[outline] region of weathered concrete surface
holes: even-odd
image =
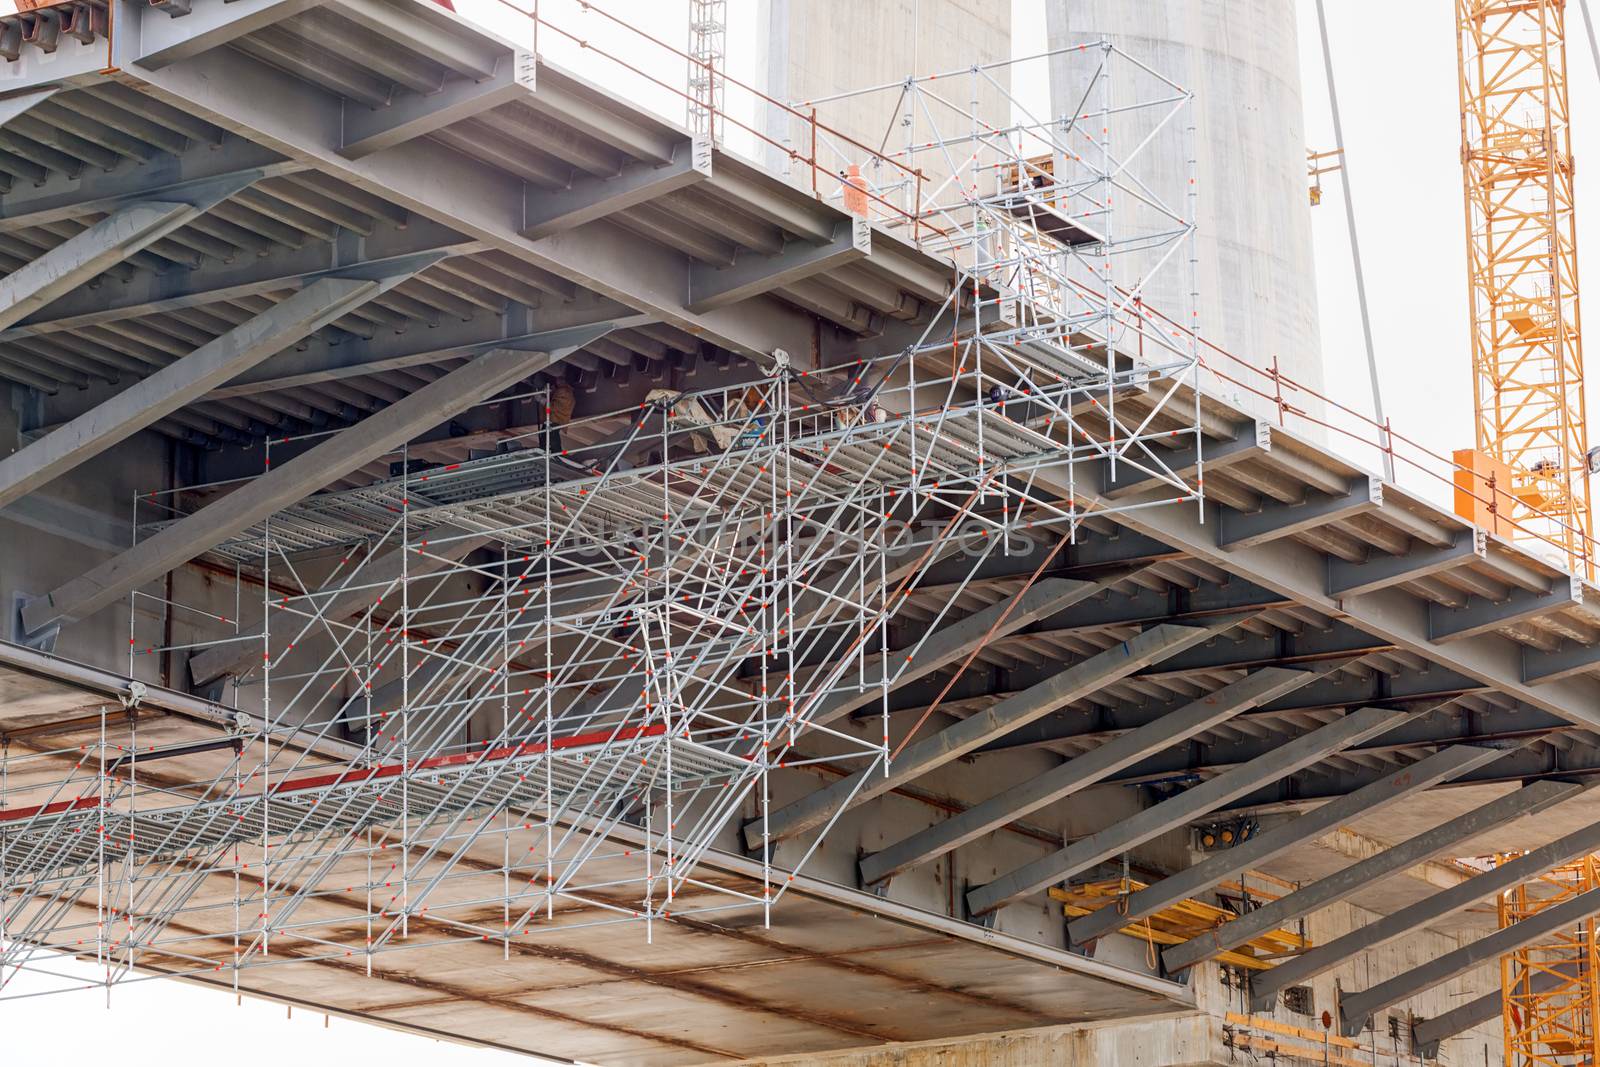
[[[701,888],[687,888],[647,942],[641,921],[615,921],[634,901],[594,891],[591,904],[564,901],[548,921],[533,920],[510,943],[455,937],[452,927],[419,915],[408,936],[438,942],[427,951],[375,955],[369,977],[362,959],[322,958],[240,973],[243,991],[304,1003],[309,995],[326,1010],[426,1033],[594,1063],[688,1065],[792,1052],[817,1054],[884,1043],[1160,1014],[1192,1005],[1190,990],[1146,974],[1031,943],[847,888],[796,875],[766,925],[760,907],[696,911],[698,897],[726,900]],[[98,709],[110,706],[113,730],[121,718],[112,686],[77,683],[73,670],[34,661],[0,670],[0,734],[59,723],[47,746],[72,752],[101,731]],[[298,920],[317,923],[330,942],[358,946],[366,936],[365,860],[348,856],[312,884]],[[502,888],[502,845],[486,840],[470,847],[454,878],[429,896],[432,911],[497,922],[498,908],[476,914]],[[185,951],[219,961],[231,955],[232,876],[220,872],[207,879],[173,929],[193,936]],[[218,736],[217,727],[161,711],[180,699],[152,690],[140,711],[138,742],[166,746]],[[696,883],[761,899],[761,864],[739,856],[712,854],[696,870]],[[207,779],[232,758],[231,751],[212,751],[165,759],[158,771],[181,780]],[[37,762],[10,780],[19,801],[38,802],[57,772]],[[595,862],[597,885],[617,881],[628,864],[619,849]],[[542,829],[508,834],[509,854],[523,855],[544,841]],[[147,969],[191,969],[195,964],[150,951],[141,958]],[[611,831],[623,849],[638,844],[639,831],[623,826]],[[278,961],[315,951],[283,942],[273,948]],[[75,921],[93,922],[92,899]]]
[[[1212,344],[1245,357],[1271,354],[1288,378],[1321,392],[1323,379],[1307,185],[1295,4],[1229,1],[1162,0],[1132,4],[1121,0],[1045,0],[1048,45],[1053,51],[1105,38],[1196,96],[1190,114],[1158,135],[1140,155],[1140,170],[1160,176],[1151,185],[1162,189],[1189,174],[1193,158],[1200,192],[1197,239],[1202,328]],[[1098,59],[1067,53],[1051,58],[1051,115],[1071,115],[1086,98],[1087,82],[1098,68]],[[1146,303],[1177,320],[1189,315],[1188,270],[1162,270],[1145,283]],[[1113,60],[1111,78],[1123,100],[1159,97],[1156,83],[1126,60]],[[1249,409],[1258,401],[1227,382],[1213,378],[1206,385]],[[1192,122],[1199,133],[1192,149],[1180,128]],[[1098,111],[1099,90],[1088,90],[1086,111]],[[1296,405],[1314,405],[1314,399],[1299,393]]]
[[[764,58],[757,82],[772,99],[793,104],[879,86],[891,88],[817,106],[819,122],[844,136],[821,135],[817,163],[832,176],[852,162],[861,165],[870,184],[892,186],[901,176],[867,165],[867,153],[846,142],[845,137],[888,153],[899,153],[908,141],[926,141],[932,136],[927,115],[944,110],[935,105],[907,109],[897,86],[907,76],[937,74],[1011,58],[1011,5],[970,0],[884,0],[866,5],[852,0],[758,0],[757,15],[758,50]],[[926,89],[966,109],[976,95],[979,115],[990,122],[1008,119],[1010,106],[1001,92],[988,83],[968,76]],[[797,116],[771,106],[764,117],[766,135],[809,156],[809,125]],[[924,191],[946,204],[956,199],[948,189],[936,193],[950,172],[941,152],[919,151],[915,164],[925,172]],[[810,188],[811,168],[790,161],[777,146],[762,144],[762,160],[770,170]],[[1010,79],[1009,68],[998,68],[989,75],[1004,86]],[[839,184],[824,177],[822,192],[833,193]],[[891,204],[905,203],[897,191],[885,195]],[[947,111],[938,120],[953,126]]]
[[[957,1042],[936,1041],[894,1045],[819,1059],[793,1056],[746,1061],[752,1067],[774,1067],[803,1063],[824,1063],[831,1067],[1092,1067],[1197,1067],[1230,1062],[1221,1058],[1221,1030],[1219,1021],[1200,1014],[1147,1020],[1134,1025],[1113,1024],[1042,1029],[1018,1034],[986,1035]]]

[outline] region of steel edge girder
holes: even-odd
[[[767,359],[780,348],[801,365],[809,365],[818,339],[818,319],[763,296],[698,314],[689,310],[689,261],[681,254],[629,235],[605,220],[586,223],[575,229],[537,239],[523,237],[526,183],[486,164],[437,149],[422,140],[407,141],[353,160],[342,155],[342,101],[324,90],[240,54],[209,51],[149,70],[139,65],[139,20],[168,16],[126,0],[113,0],[120,34],[113,41],[114,61],[123,83],[202,117],[303,167],[311,167],[616,300],[752,358]]]
[[[336,134],[321,138],[339,102],[316,89],[250,61],[229,60],[229,70],[294,88],[292,102],[251,109],[243,89],[226,90],[200,75],[215,65],[219,57],[202,55],[153,73],[138,69],[136,58],[119,53],[125,79],[168,101],[198,105],[222,125],[289,157],[293,166],[313,166],[449,224],[471,223],[460,227],[482,240],[571,277],[575,272],[557,258],[563,240],[605,236],[578,232],[546,239],[552,246],[519,238],[512,205],[521,202],[521,182],[499,182],[483,168],[478,170],[479,188],[507,194],[500,197],[455,196],[482,209],[469,218],[441,214],[439,207],[419,195],[422,178],[404,180],[420,161],[414,145],[377,153],[369,160],[354,162],[338,157]],[[1324,571],[1322,554],[1297,543],[1278,540],[1229,551],[1216,548],[1214,535],[1192,519],[1191,509],[1146,509],[1115,516],[1116,520],[1318,609],[1350,619],[1357,626],[1554,713],[1593,726],[1595,685],[1590,679],[1561,679],[1536,687],[1522,684],[1514,659],[1517,645],[1494,634],[1473,635],[1444,649],[1427,639],[1426,604],[1395,589],[1382,589],[1344,601],[1327,596],[1315,581]],[[581,280],[628,303],[638,303],[639,293],[622,284],[580,274]],[[676,313],[666,316],[695,329],[699,325],[683,315],[683,293],[653,292],[648,295]],[[119,1],[117,13],[139,18],[168,16]],[[764,342],[752,346],[735,340],[732,345],[762,356],[771,351]],[[665,265],[680,284],[688,277],[676,262]],[[428,179],[448,184],[448,175],[429,173]],[[483,205],[498,205],[505,214],[499,217]]]
[[[299,249],[279,249],[267,254],[242,257],[230,263],[208,263],[191,270],[152,275],[141,273],[129,282],[104,282],[95,289],[79,288],[54,301],[48,308],[21,319],[18,324],[0,331],[0,344],[18,339],[43,336],[185,308],[203,308],[213,303],[302,287],[315,278],[328,275],[351,276],[362,270],[382,275],[387,261],[427,252],[448,256],[469,254],[483,247],[427,220],[418,220],[403,229],[386,227],[362,239],[360,251],[353,254],[333,244],[309,241]]]
[[[1219,547],[1217,534],[1222,505],[1209,501],[1202,503],[1108,511],[1111,521],[1175,547],[1192,557],[1250,581],[1459,674],[1478,680],[1486,687],[1590,729],[1600,729],[1600,683],[1589,677],[1566,677],[1536,685],[1523,682],[1522,645],[1494,632],[1476,633],[1443,643],[1432,640],[1430,603],[1393,585],[1345,599],[1326,593],[1327,554],[1288,537],[1230,549]],[[1079,480],[1076,487],[1079,504],[1091,510],[1111,509],[1114,505]],[[1040,485],[1066,496],[1068,486],[1041,476]],[[1552,583],[1558,587],[1566,585],[1564,576]]]

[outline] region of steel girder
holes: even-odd
[[[1134,815],[968,891],[966,904],[973,915],[985,915],[1020,897],[1045,888],[1222,806],[1266,782],[1277,780],[1398,723],[1405,715],[1386,708],[1358,708],[1344,717],[1287,742],[1262,755]]]
[[[1363,816],[1501,757],[1503,749],[1458,744],[1443,749],[1386,777],[1254,835],[1167,878],[1132,893],[1115,908],[1106,908],[1068,923],[1069,939],[1075,943],[1085,943],[1202,893],[1297,846],[1307,844],[1359,816]]]
[[[1162,954],[1163,968],[1173,973],[1235,947],[1319,909],[1348,898],[1380,880],[1426,862],[1480,834],[1491,831],[1568,799],[1585,788],[1576,782],[1542,781],[1527,785],[1343,869],[1260,906],[1191,940],[1167,948]]]
[[[426,428],[566,356],[566,351],[530,352],[496,350],[479,357],[213,503],[167,527],[141,543],[25,605],[21,618],[30,634],[60,620],[79,618],[104,606],[382,454]]]
[[[0,507],[97,455],[247,369],[254,366],[341,315],[392,288],[437,260],[437,255],[426,254],[392,265],[390,274],[375,280],[334,275],[324,277],[251,319],[132,385],[76,418],[56,428],[0,462]]]
[[[1357,992],[1341,992],[1339,1000],[1339,1029],[1346,1037],[1354,1037],[1366,1028],[1375,1013],[1564,929],[1573,927],[1600,912],[1600,889],[1594,889],[1554,905],[1370,988]]]
[[[903,870],[924,863],[1046,805],[1052,804],[1101,780],[1145,756],[1219,724],[1244,709],[1300,687],[1316,676],[1314,672],[1266,668],[1142,727],[1123,734],[1043,774],[1020,783],[936,825],[894,843],[860,861],[861,882],[868,884],[880,882]]]
[[[1523,679],[1523,645],[1500,633],[1481,628],[1476,623],[1440,621],[1447,610],[1393,585],[1355,596],[1341,596],[1328,592],[1328,552],[1297,538],[1283,537],[1258,543],[1223,546],[1217,537],[1227,507],[1211,500],[1202,507],[1151,507],[1116,511],[1109,516],[1120,525],[1174,547],[1203,562],[1241,576],[1312,609],[1343,620],[1361,632],[1479,682],[1514,699],[1592,729],[1600,727],[1600,684],[1588,677],[1563,677],[1532,685]],[[1079,480],[1075,488],[1080,504],[1092,510],[1110,506],[1111,501]],[[1571,602],[1573,593],[1570,581],[1553,582],[1543,609]],[[1441,624],[1453,631],[1454,639],[1443,643],[1434,638]],[[1066,496],[1070,487],[1058,481],[1049,487]]]
[[[1252,976],[1251,1001],[1253,1010],[1264,1010],[1272,1005],[1282,990],[1323,973],[1353,956],[1425,926],[1481,900],[1536,877],[1551,868],[1600,847],[1600,822],[1580,829],[1367,924],[1343,936],[1317,946],[1276,967]],[[1406,990],[1394,1000],[1377,1003],[1377,998],[1368,1003],[1367,1011],[1387,1006],[1461,973],[1445,967],[1433,973],[1426,966],[1383,983],[1381,988]],[[1524,921],[1468,944],[1463,951],[1477,952],[1476,960],[1493,959],[1525,942],[1512,942],[1483,956],[1487,943],[1508,931],[1530,926]],[[1600,889],[1572,898],[1559,908],[1587,898],[1600,902]],[[1592,914],[1595,904],[1578,918]],[[1557,910],[1553,907],[1538,915],[1542,916]],[[1431,973],[1437,976],[1423,981]]]
[[[1237,623],[1237,618],[1202,626],[1160,625],[1055,674],[1043,682],[910,745],[886,770],[876,763],[767,815],[744,824],[746,847],[757,848],[818,827],[840,811],[884,793],[902,783],[975,750],[989,740],[1144,666],[1206,639]]]
[[[65,294],[41,311],[0,332],[0,343],[163,313],[303,287],[320,276],[381,276],[387,265],[421,253],[438,253],[441,257],[465,254],[480,250],[483,246],[428,220],[418,219],[404,227],[384,226],[363,237],[357,250],[342,250],[333,244],[310,242],[299,248],[278,248],[264,254],[222,263],[209,261],[197,269],[169,275],[142,274],[111,289],[79,289]]]
[[[402,140],[354,159],[345,152],[345,100],[322,88],[237,52],[209,49],[173,58],[157,52],[153,67],[141,37],[145,27],[172,21],[159,11],[123,0],[114,0],[119,31],[113,42],[116,63],[140,90],[198,114],[303,166],[317,169],[540,268],[752,358],[767,360],[779,349],[805,363],[812,353],[817,324],[809,315],[761,297],[698,313],[689,306],[689,265],[681,253],[638,239],[602,219],[538,239],[524,236],[529,190],[524,180],[456,153],[439,151],[421,139]],[[520,77],[520,98],[534,105],[543,91],[541,71]],[[213,8],[224,21],[234,5]],[[411,13],[395,10],[393,17],[402,22]]]

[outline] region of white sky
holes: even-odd
[[[1450,0],[1330,0],[1330,24],[1385,401],[1397,428],[1442,453],[1471,442],[1471,395],[1467,336],[1453,16]],[[349,1062],[355,1054],[398,1064],[426,1056],[430,1067],[531,1062],[522,1058],[422,1039],[336,1019],[324,1029],[323,1017],[250,1000],[236,1008],[232,996],[165,982],[142,982],[115,990],[108,1010],[101,992],[89,991],[0,1003],[5,1064],[107,1061],[127,1067],[166,1067],[223,1054],[233,1067]],[[1337,399],[1366,411],[1369,395],[1338,177],[1325,178],[1326,199],[1313,213],[1324,354],[1330,388]],[[1333,143],[1311,0],[1296,0],[1299,10],[1309,145],[1322,150]],[[1577,38],[1570,59],[1578,145],[1600,144],[1600,87],[1584,41]],[[1600,245],[1600,161],[1579,152],[1580,249],[1586,254]],[[674,46],[683,42],[681,5],[613,0],[616,11],[628,11]],[[1035,52],[1044,38],[1041,0],[1013,0],[1015,41],[1020,51]],[[730,51],[753,38],[753,0],[732,0]],[[546,37],[539,47],[565,65],[582,68],[572,49]],[[664,92],[637,82],[621,89],[668,111]],[[749,78],[753,69],[747,43],[734,66],[735,76]],[[6,992],[30,992],[43,984],[24,974]],[[598,43],[620,37],[592,24],[586,35]],[[462,0],[463,10],[489,11],[496,0]],[[501,32],[525,42],[527,33],[511,22]],[[1592,278],[1600,267],[1590,257],[1583,264]],[[92,981],[90,967],[75,971]]]
[[[1384,405],[1397,432],[1444,456],[1473,444],[1472,388],[1466,296],[1465,251],[1454,8],[1452,0],[1325,0]],[[1323,176],[1324,202],[1312,212],[1325,381],[1331,398],[1367,415],[1371,413],[1371,395],[1342,198],[1342,174]],[[1575,132],[1580,264],[1600,286],[1600,266],[1593,254],[1600,246],[1600,159],[1585,156],[1584,146],[1600,144],[1600,86],[1575,4],[1569,6],[1569,75]],[[1313,0],[1293,0],[1297,10],[1308,147],[1321,151],[1335,146]],[[1045,38],[1043,0],[1013,0],[1013,44],[1017,55],[1038,52]],[[1399,482],[1445,506],[1451,505],[1446,484],[1400,465]],[[1352,459],[1379,470],[1376,452],[1361,452]],[[1591,387],[1588,406],[1594,412],[1597,393]],[[1335,435],[1334,448],[1351,447]]]

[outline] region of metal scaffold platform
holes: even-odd
[[[492,31],[429,0],[73,0],[0,19],[0,382],[17,397],[18,450],[0,458],[0,524],[26,543],[0,577],[9,612],[0,647],[0,1006],[74,988],[91,1004],[165,977],[444,1038],[575,1060],[673,1067],[1140,1019],[1185,1042],[1185,1061],[1304,1052],[1325,1009],[1322,1049],[1353,1060],[1380,1028],[1431,1048],[1500,1015],[1500,993],[1452,1002],[1466,975],[1600,907],[1583,893],[1498,928],[1479,903],[1600,847],[1600,595],[1560,542],[1450,508],[1462,470],[1385,421],[1370,419],[1284,373],[1312,354],[1225,351],[1196,277],[1216,276],[1194,221],[1206,198],[1189,89],[1098,37],[1002,66],[949,68],[815,101],[776,100],[740,81],[743,7],[696,0],[692,26],[657,35],[588,0],[495,6]],[[1046,117],[1025,107],[1026,63],[1068,77],[1070,106]],[[1233,313],[1303,291],[1270,278]],[[1426,938],[1427,952],[1373,953],[1403,937]],[[1492,868],[1446,860],[1527,850]],[[1211,1011],[1223,966],[1232,1015]]]
[[[1082,598],[1086,585],[1040,577],[1084,527],[1128,508],[1200,507],[1200,462],[1170,464],[1174,444],[1200,452],[1197,336],[1145,311],[1137,295],[1150,270],[1186,263],[1194,185],[1139,175],[1140,130],[1181,123],[1189,94],[1152,74],[1152,101],[1110,108],[1106,65],[1132,59],[1098,43],[1094,134],[1045,123],[976,123],[894,158],[828,145],[874,163],[873,178],[834,183],[845,212],[825,255],[846,264],[868,254],[880,233],[902,234],[949,271],[940,304],[924,307],[900,343],[829,368],[780,348],[726,367],[708,387],[669,379],[619,407],[577,398],[569,377],[540,373],[490,404],[527,413],[521,424],[461,456],[439,459],[437,438],[372,451],[361,478],[262,512],[206,548],[204,589],[132,592],[128,615],[129,676],[146,656],[181,656],[197,689],[249,711],[211,731],[142,729],[135,699],[101,708],[92,741],[7,759],[0,789],[0,984],[23,969],[50,973],[56,952],[95,958],[107,989],[150,973],[226,979],[292,962],[355,960],[369,975],[385,956],[486,940],[503,951],[581,926],[629,924],[648,942],[666,919],[751,912],[764,928],[849,799],[819,819],[820,832],[778,868],[762,832],[775,770],[828,766],[856,790],[895,766],[887,694],[907,681],[971,663],[984,643]],[[254,477],[137,495],[132,543],[156,546],[338,441],[313,431],[264,440]],[[541,336],[541,347],[579,364],[628,327],[606,321]],[[1022,568],[1010,598],[970,613],[961,605],[1001,560]],[[1141,495],[1084,509],[1077,496],[1107,466]],[[928,154],[964,160],[949,182],[917,198]],[[1120,196],[1165,223],[1114,238]],[[702,303],[712,307],[755,283],[720,276]],[[720,89],[698,86],[701,112],[720,106]],[[1155,249],[1158,261],[1129,270],[1125,257]],[[932,80],[906,84],[929,110]],[[1070,161],[1071,178],[1053,179],[1049,158]],[[880,727],[865,735],[850,724],[876,712]],[[740,878],[714,871],[743,852]]]

